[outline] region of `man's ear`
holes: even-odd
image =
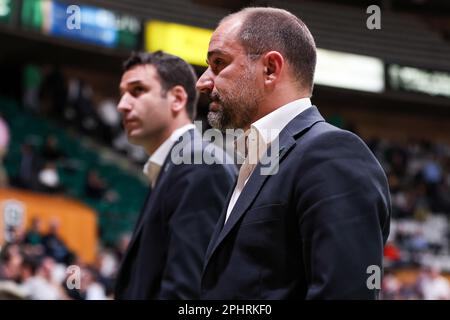
[[[169,95],[170,103],[171,107],[171,111],[177,113],[184,109],[187,103],[188,98],[187,94],[185,90],[182,86],[178,85],[170,89],[168,93]]]
[[[264,55],[262,62],[263,66],[264,75],[263,73],[264,83],[267,85],[272,85],[280,78],[281,72],[284,67],[284,59],[282,55],[277,51],[270,51]]]

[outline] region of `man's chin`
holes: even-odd
[[[215,129],[222,131],[225,130],[223,120],[223,115],[219,112],[210,110],[207,115],[207,119],[210,126]]]
[[[129,143],[136,145],[141,145],[141,140],[142,140],[140,136],[132,132],[131,132],[127,134],[127,139]]]

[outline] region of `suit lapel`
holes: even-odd
[[[269,163],[264,161],[268,159],[267,152],[261,162],[255,168],[233,208],[227,221],[223,226],[228,205],[232,192],[230,193],[224,209],[221,216],[218,227],[214,232],[218,233],[214,235],[212,239],[206,256],[208,261],[210,257],[217,247],[229,233],[247,210],[259,192],[264,183],[270,175],[263,175],[260,173],[262,168],[261,163]],[[288,137],[283,145],[279,148],[279,152],[275,155],[273,161],[278,161],[279,164],[287,153],[295,144],[295,140],[290,137]]]
[[[231,195],[231,193],[228,198],[227,204],[223,211],[218,225],[212,238],[207,251],[206,260],[204,267],[206,268],[209,261],[214,252],[220,244],[226,237],[246,212],[256,198],[265,182],[271,175],[261,175],[262,163],[270,163],[268,154],[275,152],[275,156],[272,160],[278,161],[278,167],[286,157],[289,152],[296,144],[296,138],[316,123],[324,120],[315,106],[313,106],[306,110],[293,119],[281,132],[279,136],[279,149],[277,153],[271,146],[260,163],[256,166],[247,183],[243,189],[225,225],[223,226],[228,205]]]
[[[129,252],[136,242],[139,237],[141,231],[145,221],[146,216],[150,214],[153,210],[153,207],[157,201],[153,199],[161,198],[160,194],[163,187],[165,179],[167,179],[168,175],[167,173],[175,165],[171,160],[171,153],[174,147],[180,143],[182,143],[182,148],[186,145],[191,142],[195,135],[198,135],[194,128],[184,133],[177,141],[172,147],[171,150],[166,158],[159,174],[156,181],[155,186],[148,196],[142,209],[134,231],[125,255],[125,260]]]
[[[233,187],[230,190],[225,201],[225,205],[223,209],[216,225],[212,236],[207,249],[205,257],[206,257],[206,260],[209,259],[209,256],[212,251],[215,247],[214,245],[215,245],[224,225],[227,209],[235,187],[237,183],[237,179],[234,180],[236,180]]]

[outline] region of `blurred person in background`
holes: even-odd
[[[50,222],[49,230],[47,234],[45,234],[42,240],[42,243],[44,247],[45,255],[52,257],[55,261],[59,263],[63,263],[67,265],[70,265],[73,259],[73,253],[69,250],[64,241],[60,238],[59,234],[60,222],[56,219],[52,219]]]
[[[118,195],[115,191],[110,189],[106,182],[101,178],[96,170],[90,169],[87,174],[85,188],[85,193],[89,198],[98,199],[103,199],[110,203],[114,202],[118,199]]]
[[[435,266],[426,267],[418,279],[418,286],[422,296],[423,300],[450,300],[450,285],[448,280],[442,275],[439,267]]]
[[[117,102],[110,98],[104,98],[99,102],[96,110],[101,124],[101,133],[103,137],[104,142],[111,145],[113,141],[121,131],[120,128],[120,121],[121,123],[120,115],[117,110]]]
[[[91,267],[85,267],[82,271],[81,283],[82,295],[85,300],[105,300],[109,298],[107,298],[104,286],[98,281],[99,276],[97,270]]]
[[[197,82],[197,88],[212,99],[207,120],[217,129],[240,128],[247,132],[242,139],[255,137],[272,157],[277,156],[276,174],[263,174],[261,158],[257,153],[258,165],[250,159],[257,151],[251,148],[246,159],[240,169],[238,181],[209,245],[201,283],[203,299],[376,299],[380,290],[367,286],[369,265],[382,269],[383,247],[389,234],[390,216],[390,199],[387,179],[381,166],[362,140],[354,134],[326,123],[316,107],[311,104],[316,56],[316,48],[313,37],[304,23],[288,11],[272,8],[247,8],[224,18],[211,36],[207,56],[208,68]],[[276,138],[271,134],[277,129]]]
[[[136,225],[130,244],[126,252],[119,271],[115,293],[116,299],[195,299],[200,297],[200,278],[207,246],[216,223],[225,202],[225,198],[234,181],[235,175],[234,165],[224,165],[223,151],[215,147],[209,152],[217,164],[175,164],[172,154],[172,149],[180,147],[193,163],[194,154],[203,154],[205,146],[202,142],[202,137],[191,121],[195,118],[197,99],[197,93],[195,89],[196,76],[192,67],[180,58],[157,50],[153,53],[135,53],[124,64],[125,71],[120,82],[121,99],[117,107],[122,116],[124,127],[130,142],[143,146],[150,157],[144,168],[144,172],[148,178],[152,189],[149,193]]]
[[[114,249],[115,256],[117,257],[118,261],[122,261],[124,257],[131,240],[132,235],[129,233],[125,233],[120,236],[118,241]]]
[[[31,226],[27,232],[26,232],[24,241],[26,245],[27,244],[35,246],[42,245],[43,236],[42,235],[42,222],[41,218],[37,217],[33,217],[31,222]]]
[[[30,228],[25,232],[23,241],[24,247],[24,251],[29,254],[36,255],[43,255],[44,253],[43,241],[42,226],[42,219],[35,215],[32,219]]]
[[[59,148],[58,143],[58,138],[53,135],[48,135],[45,140],[45,142],[41,152],[41,154],[44,160],[51,162],[55,162],[63,159],[65,156],[64,152]]]
[[[62,186],[60,182],[59,174],[55,162],[46,162],[42,168],[39,172],[38,177],[39,187],[40,191],[42,191],[50,193],[54,193],[62,191]]]
[[[400,292],[402,285],[401,283],[398,279],[393,273],[386,269],[385,268],[385,273],[383,278],[382,285],[381,295],[383,300],[395,300],[400,299]]]
[[[9,280],[17,282],[21,281],[20,280],[20,272],[23,260],[22,252],[19,245],[15,244],[8,244],[3,247],[1,252],[0,259],[0,280]]]
[[[64,298],[64,291],[60,284],[54,281],[53,275],[55,267],[55,261],[50,257],[30,257],[25,257],[21,271],[22,283],[21,287],[26,293],[28,298],[32,300],[59,300]]]
[[[23,69],[23,77],[22,81],[23,89],[22,87],[23,93],[22,102],[26,109],[27,109],[34,113],[40,113],[40,91],[43,79],[42,71],[40,67],[36,65],[32,64],[26,64]]]
[[[62,115],[67,103],[67,95],[66,80],[64,75],[61,69],[58,65],[45,66],[45,68],[47,71],[41,86],[41,93],[40,91],[42,106],[42,110],[46,115],[58,117]]]
[[[9,128],[6,122],[0,113],[0,188],[6,187],[8,184],[8,177],[3,164],[3,160],[8,151],[9,141],[10,139]]]
[[[41,161],[39,157],[34,150],[33,146],[29,143],[24,143],[21,147],[21,157],[19,171],[19,175],[17,178],[17,185],[22,188],[33,190],[38,190],[39,186],[38,174],[41,168]]]

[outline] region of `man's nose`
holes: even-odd
[[[123,113],[127,112],[131,110],[131,102],[128,93],[125,93],[121,98],[117,106],[117,109],[119,113]]]
[[[208,68],[202,75],[198,80],[196,84],[196,87],[199,92],[203,94],[207,94],[211,93],[214,87],[214,83],[213,79],[211,75],[210,68]]]

